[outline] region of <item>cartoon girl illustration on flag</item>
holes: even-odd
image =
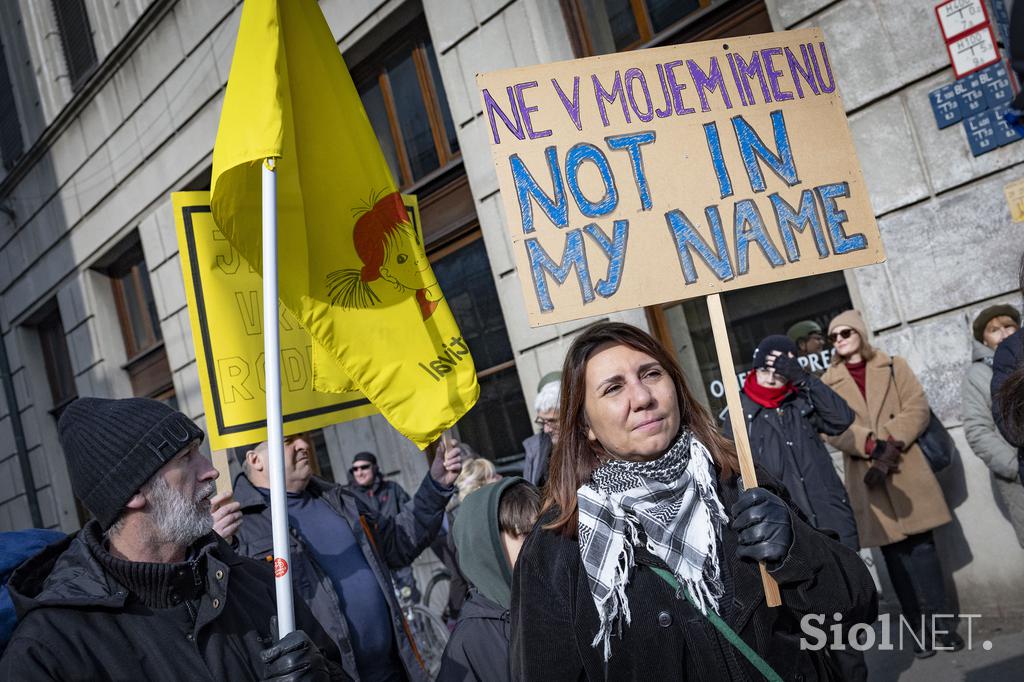
[[[331,303],[346,308],[368,308],[383,303],[378,288],[381,282],[386,282],[400,292],[414,292],[423,320],[429,319],[443,296],[426,256],[417,230],[411,221],[401,196],[396,190],[378,198],[375,194],[368,203],[354,211],[357,218],[353,232],[353,240],[355,251],[362,263],[362,268],[342,268],[328,273],[326,279]]]

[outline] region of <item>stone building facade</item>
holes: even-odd
[[[888,255],[888,263],[847,273],[730,294],[726,299],[740,368],[759,338],[806,316],[822,320],[852,304],[863,311],[879,346],[905,356],[921,378],[932,405],[956,437],[963,457],[942,479],[957,520],[937,536],[962,611],[1000,617],[1024,610],[1024,553],[994,499],[988,471],[970,451],[960,429],[959,384],[970,357],[970,322],[979,309],[993,302],[1021,303],[1015,280],[1021,246],[1002,189],[1021,174],[1024,144],[1014,144],[974,159],[960,125],[937,130],[926,93],[954,79],[930,3],[889,0],[709,0],[602,2],[592,0],[324,0],[320,2],[402,187],[420,196],[428,250],[462,327],[481,371],[484,402],[456,431],[486,456],[513,459],[531,429],[532,403],[539,377],[558,367],[572,337],[587,321],[532,328],[528,327],[475,84],[475,73],[647,46],[808,26],[823,28]],[[204,418],[169,192],[208,188],[212,148],[241,7],[237,0],[15,1],[0,4],[0,256],[0,375],[0,530],[40,525],[74,531],[81,522],[56,437],[56,414],[74,396],[152,396],[171,401],[202,424]],[[318,436],[324,468],[340,481],[356,451],[379,452],[383,468],[411,490],[427,470],[424,457],[377,416],[324,429]],[[675,348],[690,378],[713,409],[720,405],[706,313],[695,301],[621,313],[617,317],[649,329]]]

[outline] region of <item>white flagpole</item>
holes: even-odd
[[[270,475],[270,502],[272,521],[275,580],[279,638],[295,630],[294,619],[286,491],[284,480],[284,461],[280,371],[279,308],[277,264],[277,205],[275,159],[266,158],[262,168],[262,215],[263,321],[268,452]]]

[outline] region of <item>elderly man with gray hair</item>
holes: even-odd
[[[21,620],[0,663],[0,680],[222,680],[291,682],[345,679],[339,650],[302,603],[295,602],[296,629],[275,644],[275,587],[271,564],[240,557],[215,532],[211,503],[218,472],[199,448],[205,434],[190,418],[162,402],[139,398],[123,399],[79,398],[67,406],[57,426],[74,493],[93,516],[78,533],[51,545],[19,567],[10,580],[10,593]]]
[[[558,442],[559,434],[558,414],[560,405],[561,372],[555,371],[543,376],[538,385],[538,393],[534,401],[534,407],[536,414],[535,423],[540,427],[540,431],[523,441],[525,452],[523,478],[537,487],[542,487],[547,480],[548,466],[553,446]]]

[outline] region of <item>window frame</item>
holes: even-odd
[[[146,296],[147,289],[154,296],[152,283],[140,241],[136,238],[127,240],[127,244],[115,250],[116,255],[102,271],[109,278],[122,339],[125,348],[126,360],[122,367],[128,374],[134,396],[165,401],[176,396],[173,381],[173,373],[169,364],[159,320],[153,317]],[[147,336],[140,339],[136,335],[131,313],[132,307],[130,297],[134,297],[135,310],[139,312],[139,323]],[[131,292],[126,285],[125,279],[131,280]],[[143,281],[144,276],[148,284],[148,288]]]
[[[162,336],[155,336],[159,330],[159,321],[151,318],[148,305],[143,294],[144,290],[140,266],[145,264],[144,257],[123,271],[123,275],[118,274],[125,265],[120,262],[114,265],[109,270],[120,327],[125,345],[127,360],[126,364],[131,364],[146,355],[159,346],[163,347]],[[143,344],[136,337],[132,322],[128,299],[130,295],[123,282],[124,276],[130,276],[136,293],[135,302],[140,312],[142,325],[147,331],[147,338]]]
[[[99,63],[93,39],[93,32],[84,0],[51,0],[50,5],[60,38],[65,65],[72,92],[78,92],[96,69]],[[73,40],[87,46],[88,50],[80,53],[72,49]],[[77,13],[81,23],[80,27],[68,25],[72,13]],[[80,65],[71,55],[85,56],[89,63]],[[71,29],[84,29],[84,35],[70,35]]]
[[[59,306],[55,305],[34,325],[38,335],[44,368],[52,399],[52,407],[49,411],[57,419],[64,408],[78,396],[71,356],[67,343],[67,337],[60,314]],[[61,368],[67,366],[67,376],[58,376],[62,373]],[[70,392],[63,391],[65,381]],[[56,354],[62,352],[63,358],[58,358]]]
[[[25,151],[25,146],[13,77],[9,68],[3,41],[0,41],[0,167],[8,171],[13,168],[23,155]]]
[[[392,45],[364,60],[361,65],[353,69],[352,75],[359,96],[374,82],[380,89],[398,162],[400,178],[394,178],[402,191],[431,178],[433,174],[446,168],[461,158],[461,151],[453,151],[449,145],[445,128],[441,101],[431,69],[427,45],[430,38],[425,25],[419,22],[401,31]],[[393,58],[411,52],[416,72],[419,89],[427,115],[438,160],[438,167],[418,178],[414,178],[409,157],[401,131],[392,88],[386,64]]]
[[[643,4],[643,21],[636,19],[641,39],[617,52],[621,52],[684,42],[713,39],[725,34],[734,26],[756,14],[767,12],[765,0],[698,0],[700,7],[655,34],[643,0],[629,0],[637,17],[637,4]],[[559,0],[567,26],[574,55],[578,58],[595,56],[583,9],[580,0]]]

